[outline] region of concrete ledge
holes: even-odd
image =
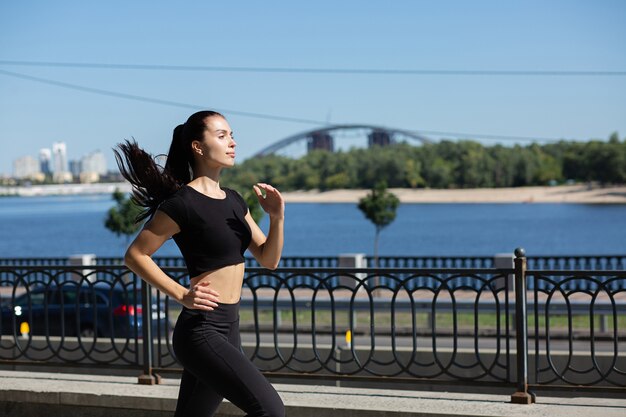
[[[609,417],[626,416],[626,399],[586,398],[564,398],[538,397],[539,404],[529,405],[511,405],[509,395],[468,394],[348,388],[322,386],[275,384],[285,404],[288,417],[311,417],[342,416],[349,417],[381,417],[508,416],[585,417],[594,416]],[[136,377],[107,376],[11,371],[0,371],[0,415],[8,417],[101,417],[115,415],[130,417],[160,417],[171,416],[175,408],[179,381],[175,379],[165,379],[163,384],[154,386],[138,385]],[[225,400],[218,412],[218,417],[243,416],[242,412]]]

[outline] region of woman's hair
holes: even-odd
[[[126,140],[113,149],[118,167],[122,176],[131,183],[133,189],[132,194],[133,200],[144,209],[137,217],[138,222],[153,216],[161,202],[173,194],[182,186],[192,180],[192,171],[194,164],[191,143],[195,140],[202,140],[204,131],[206,127],[205,118],[216,116],[224,117],[219,113],[214,111],[201,111],[191,115],[187,121],[174,129],[172,141],[167,157],[165,167],[161,167],[157,164],[152,156],[139,147],[135,141]]]

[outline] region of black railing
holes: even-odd
[[[562,271],[536,270],[527,272],[528,283],[534,290],[529,292],[528,308],[532,318],[530,325],[533,338],[534,363],[533,370],[533,384],[537,386],[550,384],[585,385],[591,386],[604,383],[614,386],[625,386],[626,368],[624,361],[626,354],[624,347],[626,320],[626,302],[625,271]],[[559,315],[567,318],[567,322],[560,326],[554,324]],[[588,353],[584,356],[574,359],[575,352],[583,349]],[[565,340],[567,349],[555,349],[555,339],[562,345]],[[573,322],[575,317],[583,321],[582,326]],[[578,285],[570,285],[573,281]]]
[[[495,268],[495,256],[443,256],[439,257],[421,256],[383,256],[378,258],[378,267],[383,268],[436,269],[455,269]],[[527,258],[527,267],[531,270],[562,270],[566,271],[575,270],[626,270],[626,255],[605,255],[571,256],[564,255],[560,256],[536,256]],[[341,268],[341,257],[319,256],[294,256],[281,258],[280,270],[287,268]],[[76,258],[0,258],[0,266],[6,265],[27,267],[34,266],[70,266],[74,263],[82,261],[80,256]],[[155,256],[154,260],[160,267],[186,267],[182,257],[163,257]],[[123,265],[123,259],[118,257],[92,257],[92,263],[97,266]],[[586,280],[567,280],[564,289],[577,291],[585,289]],[[534,285],[538,285],[540,290],[545,290],[546,281],[540,280],[531,280],[528,284],[530,289],[534,289]],[[259,265],[254,258],[246,258],[246,268],[258,268]],[[365,266],[371,268],[375,266],[374,256],[364,256]],[[463,285],[477,285],[476,290],[480,289],[480,283],[467,279]],[[299,277],[299,283],[312,285],[307,276]],[[260,277],[257,285],[268,285],[268,278]],[[43,275],[31,274],[30,279],[40,279]],[[7,278],[6,273],[0,270],[0,280]],[[621,281],[614,285],[624,285]],[[509,262],[512,269],[512,257]]]
[[[347,268],[281,268],[271,271],[260,268],[247,268],[241,303],[242,349],[262,371],[271,376],[321,380],[362,380],[518,386],[512,401],[529,403],[532,399],[527,388],[564,387],[626,391],[626,357],[620,343],[626,335],[626,271],[526,271],[525,259],[520,251],[514,268],[361,269]],[[74,267],[1,266],[2,320],[0,335],[0,363],[13,365],[98,366],[143,369],[143,383],[155,382],[159,373],[180,371],[171,347],[171,331],[181,307],[148,286],[121,265]],[[186,268],[166,266],[165,271],[184,286],[188,284]]]
[[[26,268],[22,266],[10,267],[2,266],[3,277],[0,281],[1,307],[2,317],[0,323],[0,362],[25,365],[82,366],[100,365],[112,367],[140,367],[142,329],[141,324],[143,305],[140,292],[141,280],[121,267],[93,267],[89,270],[55,266],[49,267],[42,266]],[[155,320],[153,325],[163,325],[165,320]]]
[[[528,269],[559,270],[626,270],[626,255],[547,255],[527,257]],[[494,268],[494,256],[482,256],[378,256],[378,268]],[[339,267],[339,256],[288,256],[281,258],[280,268],[330,268]],[[15,266],[49,266],[53,265],[62,266],[72,265],[70,258],[28,257],[30,258],[0,258],[0,266],[6,265]],[[157,256],[153,258],[160,266],[185,267],[183,257],[174,256]],[[94,257],[95,265],[121,265],[124,261],[119,257]],[[375,258],[368,254],[365,258],[367,267],[375,267]],[[254,258],[246,258],[246,267],[260,267]]]

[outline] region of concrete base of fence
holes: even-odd
[[[588,398],[565,398],[539,397],[539,404],[521,405],[511,404],[509,395],[499,395],[407,391],[282,384],[275,384],[286,406],[287,416],[310,417],[342,416],[349,417],[378,417],[475,416],[584,417],[600,416],[605,417],[624,416],[626,412],[626,399]],[[139,385],[136,377],[105,376],[9,371],[0,371],[0,415],[8,417],[101,417],[115,415],[130,417],[158,417],[171,416],[175,407],[179,380],[165,378],[162,385]],[[217,417],[243,416],[242,412],[225,400],[218,412]]]

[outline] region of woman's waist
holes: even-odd
[[[238,302],[241,294],[241,289],[243,281],[245,269],[245,264],[241,264],[225,266],[215,270],[207,271],[190,279],[190,288],[207,283],[210,289],[216,291],[219,295],[219,302],[226,304],[233,304]]]

